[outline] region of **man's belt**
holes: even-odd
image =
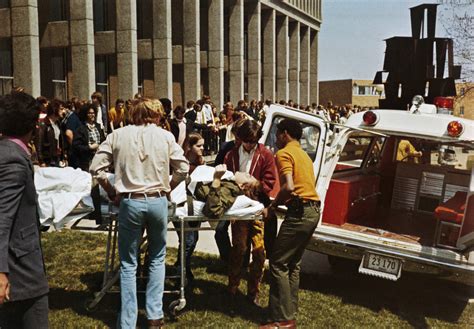
[[[143,199],[156,198],[160,197],[165,196],[165,193],[163,192],[158,191],[156,192],[148,192],[150,193],[142,192],[137,192],[125,193],[122,195],[126,198],[133,199]]]

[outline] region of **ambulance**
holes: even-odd
[[[275,136],[277,123],[284,118],[292,118],[300,121],[304,130],[300,144],[314,162],[314,169],[317,179],[317,192],[322,202],[322,217],[307,249],[328,255],[330,263],[334,265],[341,264],[342,258],[358,261],[358,271],[364,274],[397,281],[405,272],[416,272],[474,286],[474,121],[450,115],[449,111],[441,110],[416,99],[410,110],[371,110],[351,115],[344,125],[334,124],[317,115],[278,105],[272,105],[268,110],[263,128],[264,134],[261,141],[273,152],[277,151]]]

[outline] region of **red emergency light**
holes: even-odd
[[[442,108],[453,109],[454,105],[454,100],[453,98],[443,97],[435,97],[434,100],[434,105],[438,107],[438,108]]]
[[[464,128],[461,122],[457,121],[452,121],[448,123],[447,129],[448,135],[452,137],[457,137],[461,135],[464,129]]]
[[[363,123],[370,126],[374,125],[378,122],[378,118],[377,114],[371,111],[366,111],[363,115]]]

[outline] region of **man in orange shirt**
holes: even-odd
[[[269,302],[270,322],[259,328],[296,328],[296,316],[298,305],[299,276],[301,259],[304,251],[319,221],[320,215],[320,202],[316,190],[316,180],[311,159],[301,147],[299,141],[302,135],[302,128],[299,122],[293,119],[285,119],[277,124],[277,145],[279,150],[276,154],[276,159],[280,180],[281,188],[275,199],[270,206],[270,209],[284,203],[288,209],[273,247],[273,252],[270,257],[270,293]]]

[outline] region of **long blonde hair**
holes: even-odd
[[[164,109],[160,101],[156,99],[151,99],[142,97],[142,98],[132,100],[131,108],[129,112],[129,118],[131,123],[138,126],[147,124],[151,123],[160,124],[160,119],[164,117],[165,115]]]

